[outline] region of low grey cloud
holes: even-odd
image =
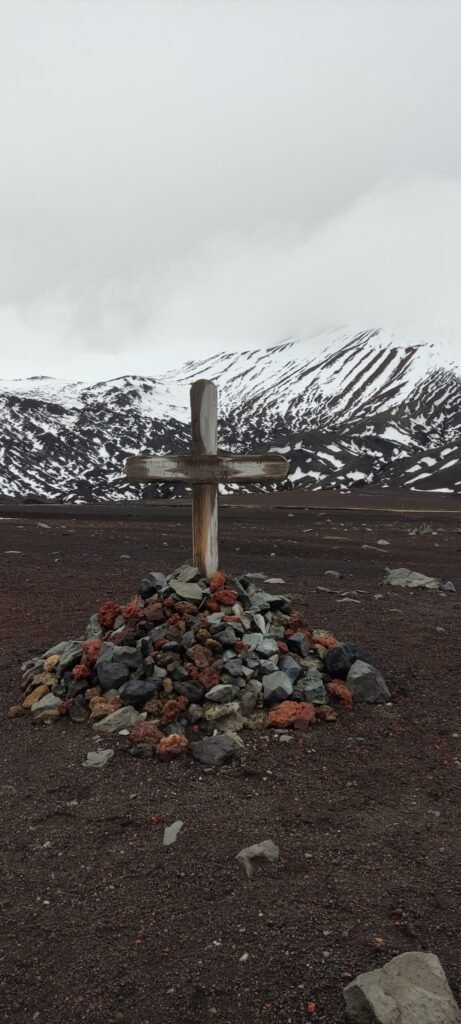
[[[0,5],[0,377],[40,374],[93,379],[129,372],[156,374],[187,359],[226,349],[274,344],[291,335],[305,336],[332,326],[389,326],[461,337],[461,141],[458,130],[461,96],[461,4],[456,0],[284,0],[167,0],[54,0]]]

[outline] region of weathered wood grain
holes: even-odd
[[[135,456],[126,461],[125,472],[129,480],[135,482],[159,481],[188,483],[192,490],[193,506],[192,510],[193,528],[193,561],[203,575],[209,576],[217,570],[219,562],[218,543],[218,483],[269,482],[283,480],[288,474],[289,462],[279,454],[217,456],[217,388],[211,381],[199,380],[193,383],[190,393],[192,430],[192,451],[191,455]]]
[[[126,474],[129,479],[135,481],[160,481],[211,484],[209,483],[234,482],[238,483],[279,481],[286,477],[288,470],[288,462],[283,456],[274,454],[246,456],[241,455],[231,456],[205,455],[195,457],[190,455],[170,456],[133,456],[126,462]]]
[[[218,484],[201,482],[192,484],[193,554],[194,563],[204,575],[209,576],[217,571],[219,562],[218,541]],[[192,384],[190,395],[192,431],[192,460],[207,456],[217,457],[217,388],[211,381],[199,380]]]

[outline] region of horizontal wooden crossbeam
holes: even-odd
[[[224,456],[212,455],[194,456],[190,455],[134,456],[128,459],[125,468],[126,477],[133,482],[161,481],[170,482],[184,482],[190,484],[207,484],[281,481],[287,477],[289,462],[280,454],[266,454],[258,456],[252,455],[247,456],[241,455]]]

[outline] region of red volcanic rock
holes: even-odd
[[[161,720],[161,725],[166,725],[170,724],[177,719],[182,709],[179,700],[171,699],[164,703]]]
[[[87,664],[82,663],[75,666],[72,670],[72,674],[75,679],[81,679],[88,678],[91,674],[91,670]]]
[[[315,718],[315,708],[312,704],[303,702],[283,701],[274,709],[267,714],[267,725],[273,727],[284,729],[288,728],[292,726],[297,729],[306,730]]]
[[[164,761],[169,761],[181,757],[187,756],[189,746],[188,741],[185,736],[177,734],[173,734],[162,738],[156,748],[156,752],[160,759]]]
[[[221,590],[224,586],[226,579],[226,577],[224,573],[217,571],[210,578],[210,588],[212,592]]]
[[[215,592],[213,596],[215,601],[220,605],[232,605],[236,603],[238,598],[238,595],[236,591],[231,589],[225,588],[221,588]]]
[[[220,680],[219,672],[210,667],[209,667],[202,670],[198,675],[198,682],[207,690],[219,684]]]
[[[126,623],[129,619],[137,618],[139,613],[142,609],[141,601],[139,597],[134,596],[128,604],[120,609],[122,615]]]
[[[338,640],[329,634],[328,636],[317,637],[314,642],[322,646],[327,649],[331,649],[338,645]]]
[[[97,616],[98,620],[101,626],[109,630],[112,630],[116,619],[120,611],[120,606],[111,601],[108,601],[98,609]]]
[[[161,731],[154,723],[145,721],[137,722],[130,732],[128,738],[129,743],[135,745],[135,744],[144,743],[156,748],[160,742],[164,738]]]
[[[353,699],[351,691],[346,686],[342,680],[333,680],[327,684],[327,691],[333,696],[339,699],[341,704],[346,707],[352,708],[353,703]]]
[[[87,664],[92,666],[96,661],[99,655],[101,648],[101,640],[97,639],[91,639],[84,642],[83,646],[84,652],[84,658]]]
[[[199,644],[195,644],[190,647],[187,652],[187,656],[199,670],[207,668],[213,659],[213,655],[211,651]]]

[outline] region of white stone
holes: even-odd
[[[433,954],[422,952],[408,952],[396,957],[381,969],[359,975],[344,991],[347,1015],[352,1024],[461,1024],[461,1013],[455,1001],[439,959]]]

